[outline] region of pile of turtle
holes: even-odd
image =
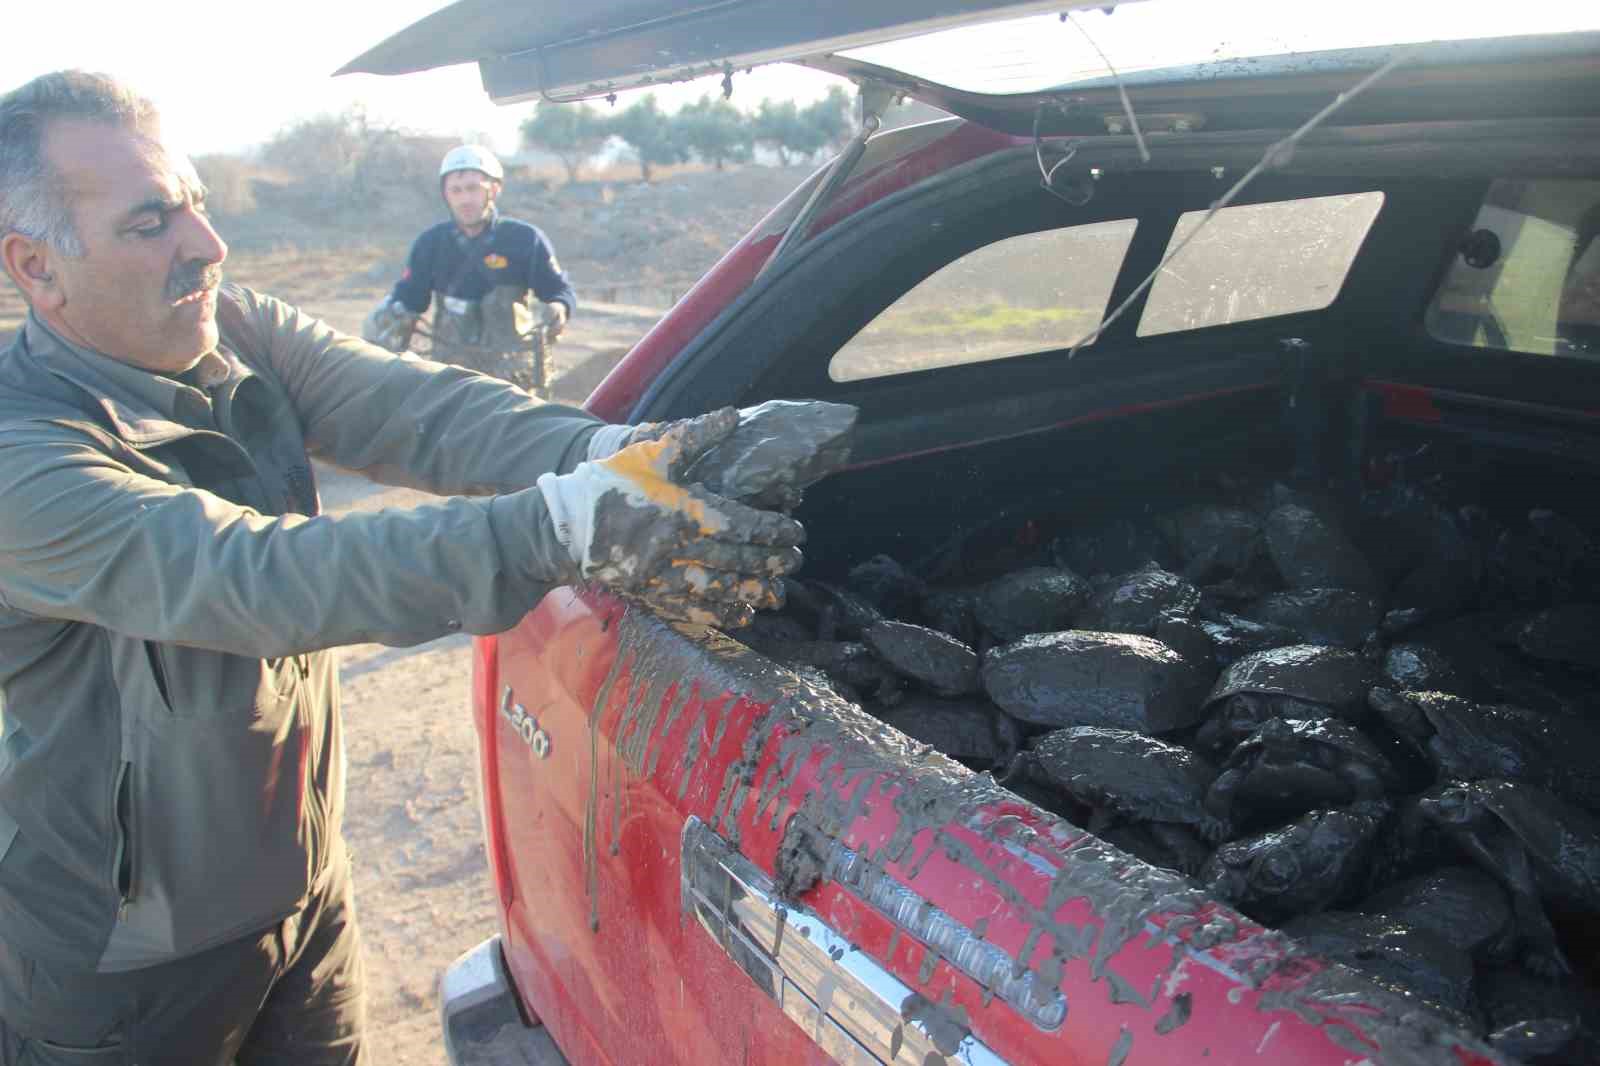
[[[1292,488],[1268,478],[1211,477],[1177,509],[1081,518],[1055,536],[1041,537],[1031,520],[985,530],[909,567],[880,554],[836,581],[792,580],[784,612],[763,616],[736,637],[895,726],[1148,862],[1180,871],[1252,917],[1445,1012],[1510,1056],[1530,1062],[1600,1062],[1600,555],[1600,527],[1546,509],[1494,513],[1476,503],[1476,485],[1407,477],[1342,495]]]

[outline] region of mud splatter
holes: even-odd
[[[964,1009],[955,1004],[937,1004],[918,993],[912,992],[901,1004],[901,1015],[907,1022],[919,1024],[927,1034],[939,1053],[948,1057],[956,1054],[970,1034],[970,1021]]]
[[[941,853],[987,885],[1029,929],[1025,951],[1000,972],[1027,979],[1028,1007],[1059,998],[1064,977],[1082,965],[1110,998],[1162,1006],[1174,1030],[1183,1011],[1172,991],[1182,980],[1185,959],[1210,950],[1206,965],[1239,981],[1226,998],[1240,1006],[1250,999],[1261,1012],[1320,1025],[1336,1045],[1406,1065],[1456,1063],[1456,1049],[1493,1054],[1438,1019],[1421,1019],[1414,1005],[1347,971],[1322,966],[1280,936],[1263,932],[1177,875],[1149,867],[1056,818],[1039,817],[1036,828],[988,812],[1016,809],[1017,799],[988,778],[916,747],[850,703],[817,689],[717,632],[674,628],[632,611],[622,624],[620,657],[649,647],[649,669],[656,678],[696,678],[703,692],[731,694],[720,706],[701,704],[686,743],[677,792],[684,797],[707,739],[717,745],[740,717],[741,757],[730,760],[718,795],[722,825],[782,814],[784,850],[778,872],[800,892],[834,871],[835,854],[868,807],[886,803],[895,816],[887,839],[839,864],[840,882],[863,894],[887,883],[887,864],[902,864],[934,838]],[[1115,972],[1114,961],[1122,949],[1139,942],[1171,945],[1173,961],[1151,977],[1148,991]],[[653,757],[666,736],[665,720],[683,715],[686,704],[664,717],[638,718],[628,734],[629,767]],[[1035,905],[1012,882],[1014,861],[1054,867],[1045,901]],[[1079,925],[1056,918],[1074,900],[1086,900],[1095,918]],[[1131,1055],[1131,1029],[1113,1054]],[[667,700],[666,686],[645,698]],[[817,780],[820,787],[800,790],[802,780]],[[748,718],[736,713],[738,706],[756,709]],[[1048,932],[1052,950],[1037,950]]]
[[[1192,996],[1188,993],[1180,993],[1172,999],[1170,1009],[1156,1022],[1155,1031],[1160,1035],[1167,1035],[1184,1025],[1191,1018],[1192,1008]]]
[[[1125,1025],[1121,1030],[1120,1034],[1108,1057],[1107,1066],[1123,1066],[1131,1052],[1133,1041],[1133,1034]]]

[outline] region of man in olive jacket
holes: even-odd
[[[31,309],[24,329],[0,357],[0,1035],[0,1063],[361,1063],[362,973],[341,827],[344,767],[334,646],[362,642],[408,645],[460,631],[483,634],[508,629],[553,585],[584,580],[641,600],[669,617],[733,625],[778,599],[777,581],[798,563],[799,526],[674,481],[683,467],[733,430],[736,411],[647,427],[613,427],[480,375],[389,353],[337,332],[278,300],[220,283],[226,248],[203,213],[203,190],[188,162],[165,147],[150,104],[104,76],[67,72],[43,76],[0,99],[0,261]],[[427,507],[340,516],[320,516],[309,456],[447,497]]]

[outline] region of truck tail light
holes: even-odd
[[[498,637],[485,636],[474,639],[472,690],[473,709],[479,740],[479,772],[483,822],[491,874],[502,908],[509,908],[514,892],[510,871],[499,795],[497,730],[501,685],[499,674]]]

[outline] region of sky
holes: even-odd
[[[484,94],[475,65],[394,77],[348,75],[333,79],[332,72],[383,39],[444,6],[447,0],[232,0],[196,5],[120,0],[3,0],[7,55],[0,67],[0,92],[43,73],[69,67],[102,71],[119,77],[156,102],[163,116],[163,131],[188,153],[234,152],[258,145],[297,119],[342,111],[359,104],[372,119],[409,129],[475,139],[483,133],[498,152],[518,149],[517,127],[535,108],[530,104],[497,107]],[[841,80],[787,65],[738,76],[735,100],[753,108],[762,97],[816,99]],[[661,90],[657,95],[669,109],[703,94],[720,92],[718,80]]]
[[[496,106],[487,100],[473,65],[397,77],[352,75],[332,79],[331,72],[396,31],[445,5],[445,0],[281,0],[258,4],[232,0],[200,6],[103,0],[7,0],[3,91],[46,71],[75,66],[115,74],[157,102],[169,137],[192,154],[246,151],[301,118],[362,107],[372,120],[408,129],[484,141],[503,153],[518,149],[517,128],[535,105]],[[861,52],[863,58],[921,64],[963,88],[1029,90],[1098,72],[1101,62],[1086,34],[1123,70],[1231,54],[1263,54],[1320,47],[1351,47],[1383,40],[1413,40],[1600,27],[1600,0],[1524,0],[1498,4],[1466,0],[1151,0],[1126,5],[1109,15],[1094,10],[1074,16],[1077,25],[1063,26],[1052,16],[993,28],[980,38],[971,34],[886,45]],[[735,76],[734,104],[752,110],[762,98],[813,100],[841,81],[797,66],[778,65]],[[667,110],[720,87],[712,80],[657,90]]]

